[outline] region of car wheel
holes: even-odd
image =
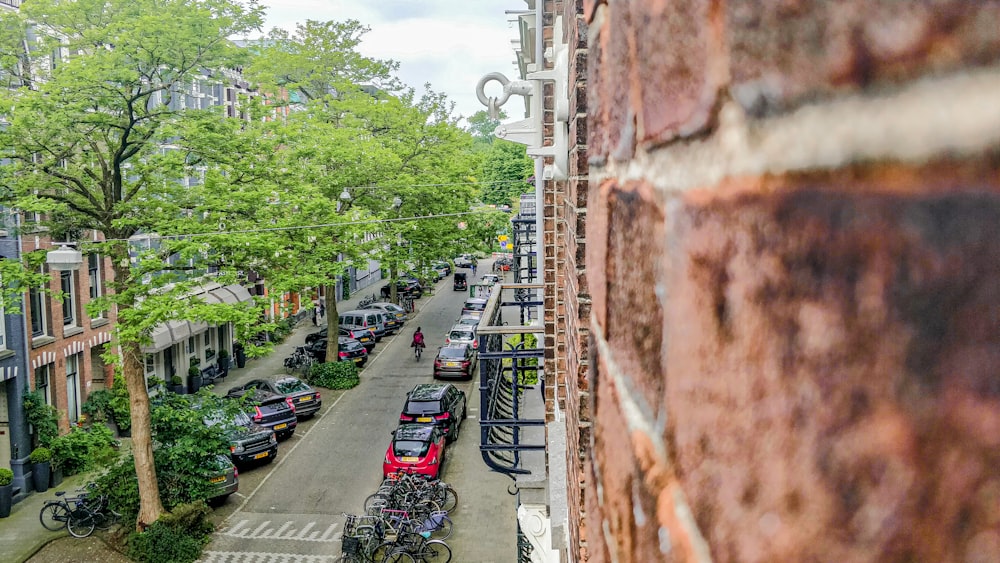
[[[454,424],[449,436],[450,440],[448,441],[454,442],[458,440],[460,434],[461,422],[457,422],[459,423]]]

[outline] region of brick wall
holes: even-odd
[[[581,561],[1000,561],[1000,155],[1000,1],[842,1],[585,0],[579,29],[588,28],[586,100],[577,93],[577,108],[585,107],[590,179],[567,186],[562,219],[585,207],[586,244],[566,253],[567,271],[585,247],[587,280],[567,276],[563,288],[582,297],[566,309],[566,324],[584,328],[589,304],[591,343],[567,338],[566,353],[589,351],[589,375],[567,399],[567,411],[579,410],[581,459],[568,454],[583,487]],[[568,362],[567,387],[585,365]],[[591,408],[594,428],[583,429]]]

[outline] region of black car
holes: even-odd
[[[272,429],[280,441],[292,436],[297,425],[297,420],[294,407],[290,400],[282,395],[257,388],[246,389],[234,388],[227,393],[226,397],[236,399],[247,397],[247,404],[250,408],[249,415],[254,423]]]
[[[446,383],[433,383],[431,384],[418,384],[408,393],[399,419],[400,423],[429,424],[441,426],[449,441],[457,439],[462,421],[466,416],[466,394],[453,385]]]
[[[353,361],[360,367],[364,366],[368,357],[368,351],[358,340],[348,337],[342,336],[338,338],[338,361]],[[318,362],[326,362],[328,340],[324,340],[315,342],[307,348],[307,352],[311,354]]]
[[[262,389],[275,394],[284,396],[294,407],[297,418],[305,418],[313,415],[321,408],[322,402],[320,393],[296,377],[284,376],[277,376],[273,378],[260,378],[251,380],[239,386],[230,389],[228,393],[242,395],[242,393],[252,388]]]
[[[453,289],[457,291],[467,289],[467,280],[465,272],[455,272],[453,280]]]
[[[270,429],[254,423],[247,414],[241,412],[236,414],[230,422],[220,412],[207,414],[203,419],[206,425],[213,426],[222,424],[230,441],[230,456],[234,464],[242,466],[255,462],[271,463],[277,456],[277,439],[274,431]]]
[[[397,280],[396,284],[397,290],[397,294],[414,298],[420,298],[423,293],[423,288],[417,280],[408,279],[410,280]],[[391,284],[386,284],[381,288],[380,293],[383,299],[387,299],[391,296]]]
[[[339,327],[338,332],[340,337],[347,337],[356,340],[363,345],[368,352],[371,352],[375,346],[374,336],[370,330],[355,329]],[[327,338],[327,328],[324,328],[319,331],[311,333],[306,336],[305,341],[308,345],[312,345],[319,341],[325,342]],[[325,356],[319,357],[313,355],[316,359],[322,361]],[[325,355],[325,343],[322,348]],[[307,352],[311,351],[309,346],[307,346]]]
[[[469,342],[459,342],[440,347],[434,362],[433,375],[435,379],[453,378],[466,379],[471,379],[477,367],[477,352]]]

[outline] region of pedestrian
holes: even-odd
[[[315,326],[319,327],[319,320],[318,309],[314,307],[312,317],[313,315],[313,321]]]
[[[319,303],[319,315],[321,318],[325,317],[325,304],[323,300],[322,299]]]
[[[471,269],[473,276],[474,278],[476,274],[476,263],[474,262],[473,261],[471,265]]]

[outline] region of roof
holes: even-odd
[[[436,428],[432,425],[423,425],[405,424],[397,427],[394,438],[398,440],[428,440]]]
[[[451,384],[418,384],[408,394],[409,399],[414,400],[419,400],[436,399],[440,398],[448,387],[451,387]]]

